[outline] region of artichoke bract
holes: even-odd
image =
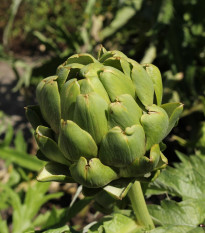
[[[38,106],[27,106],[26,111],[27,117],[35,130],[35,135],[39,150],[37,154],[38,158],[48,162],[37,177],[38,181],[55,181],[76,182],[87,188],[92,188],[96,189],[115,186],[115,183],[119,184],[121,179],[123,185],[128,187],[132,180],[147,181],[151,180],[158,175],[160,170],[166,166],[168,161],[161,151],[163,147],[162,141],[175,125],[178,120],[183,108],[182,103],[172,103],[162,104],[162,97],[163,91],[161,75],[159,69],[151,64],[140,64],[118,51],[106,51],[102,46],[96,59],[89,54],[77,54],[70,57],[63,64],[58,67],[56,75],[43,79],[39,84],[36,91]]]

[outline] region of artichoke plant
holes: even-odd
[[[165,146],[162,142],[176,124],[182,111],[183,105],[179,103],[170,103],[162,104],[162,97],[163,89],[161,75],[159,69],[151,64],[140,64],[128,57],[120,51],[106,51],[102,46],[96,59],[87,53],[70,56],[63,64],[58,67],[56,75],[45,78],[39,84],[36,91],[38,106],[27,106],[26,111],[27,117],[35,130],[35,137],[40,150],[36,153],[38,158],[47,162],[36,179],[40,181],[76,182],[82,185],[86,191],[103,189],[115,193],[116,187],[123,186],[127,191],[134,180],[149,181],[155,178],[168,162],[162,151]]]

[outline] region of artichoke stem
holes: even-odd
[[[135,182],[130,189],[128,195],[131,202],[132,207],[135,214],[137,223],[142,226],[148,227],[150,229],[154,229],[155,227],[150,215],[148,211],[146,203],[144,197],[141,187],[141,185],[139,181],[135,181]]]

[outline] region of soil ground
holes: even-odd
[[[24,111],[24,107],[26,106],[24,98],[20,93],[19,91],[15,92],[13,90],[17,82],[15,75],[12,69],[8,64],[4,62],[0,62],[0,110],[4,112],[11,120],[11,122],[15,130],[21,129],[25,129],[25,124],[29,123],[26,123],[26,119]]]

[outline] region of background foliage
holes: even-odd
[[[1,205],[0,232],[24,232],[28,230],[48,229],[50,226],[63,228],[57,232],[73,232],[102,216],[94,208],[99,210],[105,214],[115,211],[109,219],[103,220],[101,226],[93,226],[89,232],[111,232],[107,225],[112,226],[113,221],[129,223],[132,229],[133,221],[129,218],[132,212],[119,212],[127,206],[126,198],[121,204],[114,202],[108,198],[106,202],[111,209],[104,211],[98,197],[94,202],[89,198],[84,198],[78,192],[72,205],[67,209],[71,200],[74,196],[77,187],[70,187],[66,192],[63,185],[56,188],[48,185],[34,183],[37,172],[42,165],[33,155],[37,149],[32,137],[32,133],[24,117],[21,113],[21,128],[16,122],[14,116],[19,114],[14,105],[18,106],[20,97],[24,106],[35,103],[35,88],[39,81],[44,77],[55,74],[57,66],[73,53],[89,52],[95,55],[101,43],[108,50],[120,50],[130,57],[141,63],[152,63],[158,66],[162,73],[164,89],[164,102],[179,101],[184,103],[184,112],[178,125],[165,141],[167,148],[164,152],[167,156],[172,167],[168,168],[153,184],[145,188],[147,197],[152,204],[150,210],[155,219],[157,224],[165,221],[158,211],[178,210],[181,216],[189,208],[190,215],[195,216],[194,209],[202,206],[204,190],[204,172],[200,165],[204,164],[205,142],[205,48],[204,44],[205,36],[205,0],[160,0],[156,1],[146,0],[115,0],[111,1],[82,0],[41,0],[1,0],[0,13],[0,63],[1,67],[8,65],[13,70],[15,79],[11,86],[6,86],[7,98],[3,89],[3,79],[9,79],[2,69],[0,80],[0,118],[0,130],[1,134],[0,153],[2,160],[0,166],[0,187]],[[199,224],[204,223],[204,208],[199,216],[193,220],[192,228],[184,228],[190,216],[184,218],[178,223],[182,232],[189,232],[196,227],[195,232],[202,232]],[[177,221],[170,212],[168,217],[169,221],[152,232],[173,232],[173,224]],[[28,195],[38,189],[41,200],[37,207],[35,201]],[[67,221],[74,229],[66,226]],[[51,225],[45,225],[48,219]],[[166,199],[162,203],[158,205],[162,199]],[[23,214],[31,210],[27,216]],[[176,156],[175,150],[179,151]],[[71,211],[75,210],[72,216]]]

